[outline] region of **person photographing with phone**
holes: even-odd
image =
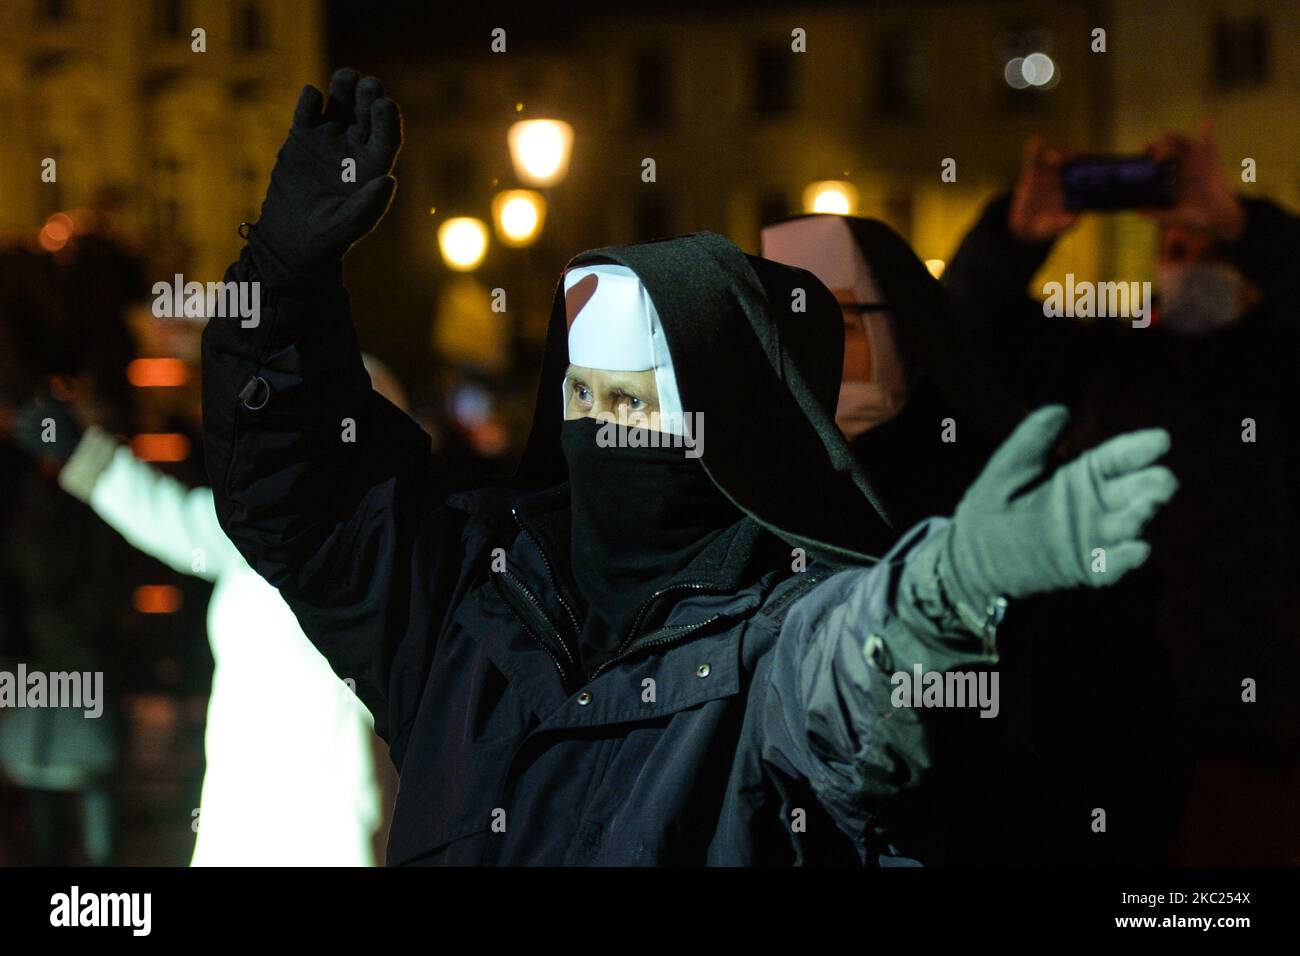
[[[1185,489],[1154,529],[1159,557],[1125,586],[1102,595],[1061,597],[1074,611],[1044,602],[1044,613],[1073,623],[1100,651],[1093,665],[1069,666],[1057,703],[1036,699],[1034,721],[1040,751],[1055,763],[1061,793],[1090,792],[1090,806],[1117,805],[1145,788],[1147,815],[1128,813],[1145,835],[1181,825],[1182,835],[1171,852],[1164,837],[1152,837],[1150,850],[1198,863],[1297,862],[1300,846],[1276,839],[1300,778],[1300,658],[1295,583],[1300,572],[1300,415],[1293,379],[1300,324],[1300,219],[1271,201],[1235,193],[1219,159],[1209,123],[1195,136],[1164,132],[1139,157],[1097,158],[1029,139],[1014,191],[995,198],[963,241],[942,277],[964,337],[989,357],[1003,386],[1029,404],[1060,400],[1077,413],[1066,447],[1081,447],[1134,427],[1160,425],[1174,435],[1173,467]],[[1046,314],[1042,301],[1025,292],[1058,241],[1088,215],[1132,210],[1158,225],[1154,274],[1155,308],[1149,328],[1103,318],[1087,322]],[[1103,700],[1090,694],[1118,659],[1125,661],[1130,687]],[[1036,669],[1064,673],[1053,646],[1034,646]],[[1180,825],[1169,790],[1181,791],[1192,811]],[[1215,792],[1235,794],[1235,806],[1207,799]],[[1153,744],[1140,755],[1132,742],[1140,738]],[[1145,276],[1117,274],[1104,278],[1129,282]]]

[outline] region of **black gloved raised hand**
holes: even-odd
[[[908,574],[935,575],[961,619],[977,630],[987,626],[999,597],[1019,598],[1064,588],[1109,586],[1146,561],[1151,546],[1139,538],[1143,528],[1177,490],[1178,482],[1170,469],[1153,463],[1169,449],[1169,435],[1160,428],[1119,435],[1046,475],[1049,455],[1070,417],[1063,406],[1048,406],[1029,416],[999,449],[964,496],[945,532],[925,544],[921,560],[909,563]]]
[[[402,141],[401,118],[397,105],[385,96],[380,82],[371,76],[359,81],[354,69],[337,70],[330,81],[328,103],[316,88],[306,85],[300,95],[289,136],[279,153],[259,219],[249,232],[249,244],[264,281],[273,288],[307,284],[318,278],[337,275],[344,253],[378,224],[391,200],[396,182],[390,173]]]
[[[44,393],[17,411],[11,431],[14,443],[34,458],[53,460],[61,466],[71,457],[81,440],[83,431],[73,415],[70,407]]]

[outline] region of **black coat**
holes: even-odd
[[[750,260],[719,236],[701,235],[599,253],[632,266],[652,293],[669,338],[685,408],[708,410],[706,468],[749,516],[716,540],[651,606],[623,654],[595,675],[582,674],[573,651],[575,624],[553,574],[568,523],[566,486],[545,487],[555,477],[563,303],[558,295],[537,421],[519,486],[448,496],[427,438],[411,420],[368,388],[342,286],[264,292],[260,327],[244,330],[237,319],[212,319],[203,337],[206,458],[222,525],[253,567],[280,589],[310,638],[368,706],[402,776],[387,858],[391,864],[592,864],[866,862],[929,855],[924,810],[934,739],[926,712],[893,708],[889,674],[919,664],[932,671],[986,661],[980,639],[962,630],[929,581],[899,600],[899,580],[905,558],[943,519],[906,532],[883,560],[837,569],[815,559],[803,573],[791,571],[790,542],[841,560],[897,539],[870,508],[869,488],[831,421],[841,360],[842,322],[830,294],[809,274]],[[756,425],[725,414],[740,384],[782,441],[745,446]],[[786,327],[777,309],[798,283],[807,285],[810,314]],[[226,280],[258,280],[256,258],[246,249]],[[781,564],[762,559],[777,532],[784,538]],[[339,441],[345,418],[356,422],[356,442]]]
[[[1200,338],[1103,319],[1086,322],[1045,316],[1042,302],[1025,291],[1052,247],[1019,245],[1007,229],[1008,196],[992,202],[955,254],[943,276],[963,336],[993,358],[1000,383],[1029,405],[1063,401],[1075,412],[1061,455],[1070,455],[1122,432],[1159,425],[1173,436],[1168,463],[1180,480],[1180,493],[1151,526],[1152,561],[1120,585],[1104,592],[1046,595],[1020,608],[1002,630],[1009,663],[1019,656],[1035,691],[1027,718],[1038,763],[1022,770],[1034,780],[1032,839],[1055,859],[1130,860],[1162,852],[1179,822],[1193,758],[1295,765],[1300,759],[1300,608],[1295,585],[1300,573],[1300,407],[1295,381],[1300,342],[1300,220],[1265,200],[1244,200],[1246,230],[1224,252],[1262,292],[1260,304],[1235,325]],[[1093,807],[1112,807],[1112,833],[1121,826],[1120,839],[1100,840],[1079,823]],[[1237,812],[1249,816],[1291,810],[1251,805],[1243,794]],[[1258,682],[1257,702],[1241,700],[1245,678]],[[1256,441],[1242,441],[1245,418],[1257,425]]]

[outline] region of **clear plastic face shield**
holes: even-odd
[[[900,413],[908,398],[908,380],[902,359],[895,321],[871,269],[843,218],[833,215],[817,215],[770,226],[762,230],[762,257],[810,271],[830,289],[843,309],[845,325],[845,360],[835,422],[850,441]]]

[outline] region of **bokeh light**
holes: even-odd
[[[544,197],[538,191],[522,190],[505,190],[495,196],[492,203],[493,221],[498,238],[507,246],[522,247],[532,244],[539,236],[545,219],[546,205]]]
[[[516,122],[510,127],[507,138],[511,156],[517,176],[526,184],[544,187],[554,185],[563,180],[567,173],[573,141],[573,127],[566,122],[550,119],[535,119]]]
[[[438,229],[438,243],[443,258],[448,267],[454,270],[464,272],[472,271],[480,265],[485,257],[488,243],[488,231],[486,226],[481,220],[471,217],[453,217],[443,222]]]
[[[856,211],[858,202],[858,191],[852,184],[844,181],[820,181],[811,184],[805,188],[803,195],[803,207],[805,212],[850,215]]]

